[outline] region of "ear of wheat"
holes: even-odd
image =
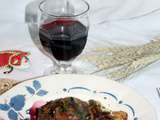
[[[105,71],[109,78],[117,80],[128,77],[129,76],[134,73],[147,66],[159,60],[160,60],[160,39],[157,39],[153,40],[149,43],[143,45],[137,46],[125,46],[109,47],[97,48],[86,54],[81,56],[80,58],[82,61],[86,61],[96,65],[98,69],[96,72]],[[114,69],[110,72],[109,73],[107,72],[111,70],[110,69]]]

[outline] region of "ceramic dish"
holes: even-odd
[[[69,96],[75,97],[79,98],[83,100],[87,100],[92,99],[100,101],[107,109],[115,110],[119,111],[120,110],[127,112],[129,116],[129,120],[156,120],[156,116],[154,111],[148,102],[142,97],[138,95],[132,90],[131,89],[116,82],[106,79],[102,77],[99,77],[87,75],[55,75],[51,76],[26,81],[16,86],[4,94],[0,96],[0,116],[2,120],[30,120],[28,112],[29,109],[35,101],[40,100],[50,101],[59,98],[63,98]]]

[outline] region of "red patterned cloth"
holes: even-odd
[[[9,70],[4,72],[4,74],[10,73],[12,72],[14,68],[18,68],[22,67],[29,62],[28,55],[29,57],[30,53],[22,51],[16,50],[8,50],[4,51],[0,51],[0,68],[9,68]]]

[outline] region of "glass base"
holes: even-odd
[[[59,74],[77,74],[77,71],[75,67],[70,65],[71,64],[64,64],[60,63],[62,64],[55,64],[47,69],[47,70],[44,71],[44,75],[47,76],[45,75]]]
[[[72,63],[72,66],[70,61],[70,63],[67,63],[69,62],[62,64],[62,61],[61,64],[58,64],[54,63],[54,65],[50,67],[45,70],[44,75],[60,74],[91,74],[98,69],[97,68],[97,67],[87,62],[76,60]]]

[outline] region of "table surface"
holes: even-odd
[[[160,14],[158,6],[160,2],[159,0],[153,0],[152,2],[149,0],[135,0],[135,3],[131,0],[120,0],[121,5],[117,3],[113,0],[110,4],[110,1],[105,0],[100,4],[96,4],[97,0],[92,0],[94,1],[89,0],[91,7],[90,16],[91,22],[91,26],[89,34],[88,42],[88,46],[97,45],[101,45],[105,44],[114,43],[129,45],[142,44],[150,41],[154,37],[158,36],[160,32],[160,24],[159,20],[160,18]],[[5,75],[0,72],[0,78],[9,78],[19,80],[19,81],[38,76],[42,75],[45,69],[52,65],[51,60],[41,53],[34,44],[31,39],[30,35],[28,31],[28,27],[24,20],[25,13],[25,6],[31,2],[31,0],[24,0],[26,1],[18,0],[4,0],[0,6],[1,9],[0,14],[0,25],[2,29],[0,29],[0,51],[13,49],[17,49],[31,52],[30,60],[32,65],[27,69],[22,70],[18,69],[14,70],[11,74]],[[122,82],[122,84],[128,85],[132,88],[138,93],[145,97],[153,106],[157,112],[158,116],[158,120],[160,120],[160,100],[156,92],[156,87],[160,87],[160,62],[157,62],[139,72],[132,77]],[[150,11],[152,14],[147,15]],[[105,2],[107,4],[102,4]]]

